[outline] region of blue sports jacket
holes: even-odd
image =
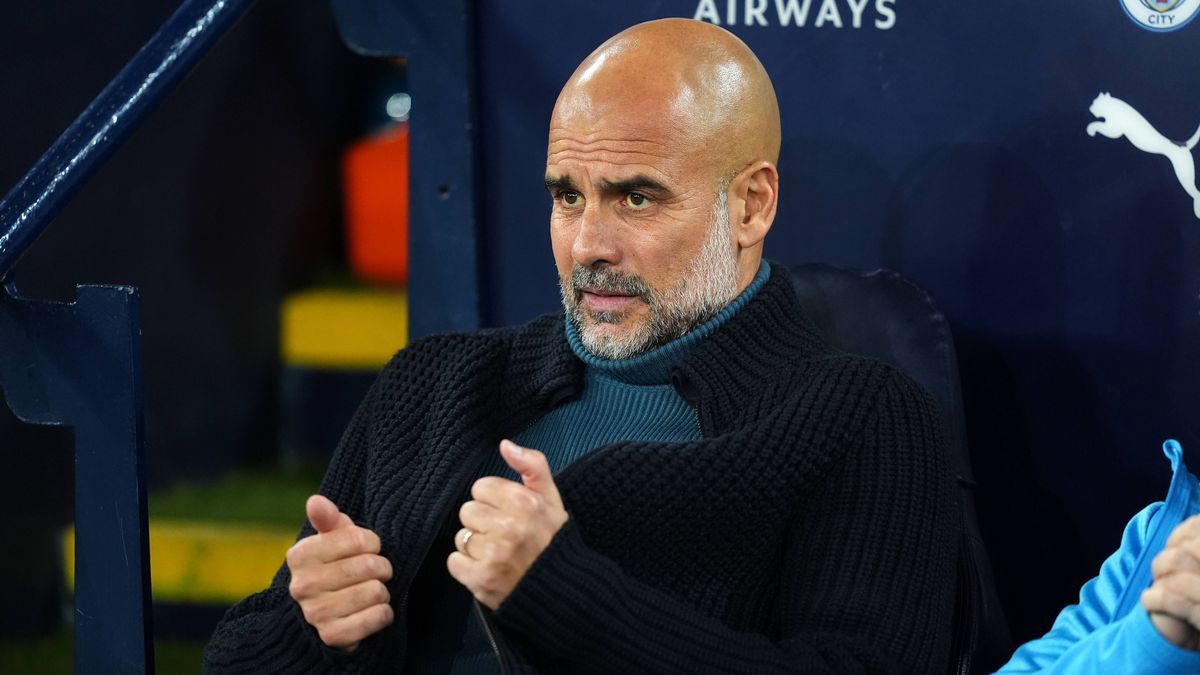
[[[1079,603],[1063,609],[1047,634],[1020,647],[999,673],[1108,673],[1160,675],[1180,673],[1200,673],[1200,653],[1176,647],[1160,636],[1140,603],[1140,595],[1151,583],[1151,564],[1176,526],[1191,515],[1200,514],[1200,485],[1184,464],[1182,448],[1175,440],[1167,440],[1163,445],[1164,452],[1171,461],[1174,475],[1165,501],[1150,505],[1135,516],[1125,528],[1120,548],[1103,563],[1099,575],[1082,586]]]

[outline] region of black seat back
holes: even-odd
[[[806,264],[791,268],[793,283],[808,319],[832,346],[843,351],[877,359],[898,367],[925,388],[938,401],[945,419],[951,458],[960,490],[959,499],[962,509],[963,533],[960,545],[954,624],[953,673],[991,672],[1006,660],[1012,647],[1007,624],[996,592],[989,558],[978,528],[974,502],[974,479],[966,442],[956,355],[949,325],[925,291],[896,272],[885,270],[861,273],[821,264]]]

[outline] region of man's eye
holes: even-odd
[[[650,206],[652,202],[650,198],[640,193],[633,192],[635,193],[629,193],[626,197],[626,202],[629,207],[634,210],[642,210]]]
[[[571,208],[582,206],[583,202],[583,196],[575,192],[564,191],[557,196],[563,206]]]

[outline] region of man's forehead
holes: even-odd
[[[549,131],[547,151],[547,165],[582,163],[590,165],[610,165],[617,167],[636,165],[659,167],[676,163],[694,153],[687,133],[661,116],[627,111],[585,120],[555,120]]]
[[[576,155],[586,153],[598,153],[640,155],[663,157],[678,153],[673,148],[683,140],[679,123],[663,111],[648,107],[639,108],[633,105],[605,105],[599,106],[557,107],[551,122],[548,135],[548,155]]]

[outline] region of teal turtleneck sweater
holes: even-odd
[[[718,314],[680,338],[632,359],[614,360],[595,356],[584,348],[570,319],[566,319],[566,338],[578,358],[586,365],[583,391],[580,397],[555,409],[511,439],[522,446],[544,451],[555,473],[596,447],[620,441],[686,442],[702,438],[697,414],[671,385],[671,370],[699,343],[745,306],[768,280],[771,268],[764,260],[751,284]],[[499,665],[478,619],[470,609],[471,595],[447,574],[443,556],[430,556],[420,571],[414,589],[421,596],[416,605],[432,607],[433,613],[415,626],[406,671],[421,675],[477,675],[499,673]],[[498,451],[481,469],[478,476],[496,475],[519,481],[519,477],[504,463]],[[444,549],[453,549],[452,538],[460,528],[457,517],[450,518],[443,528]]]
[[[520,445],[541,450],[546,454],[553,471],[557,472],[593,448],[620,441],[686,442],[702,438],[696,411],[688,405],[671,384],[671,371],[695,345],[722,325],[752,299],[769,277],[771,268],[763,261],[752,283],[718,314],[682,337],[635,358],[616,360],[598,357],[585,349],[570,318],[565,319],[567,340],[578,358],[586,364],[584,391],[579,398],[557,408],[512,439]],[[498,454],[481,475],[501,475],[517,479]]]

